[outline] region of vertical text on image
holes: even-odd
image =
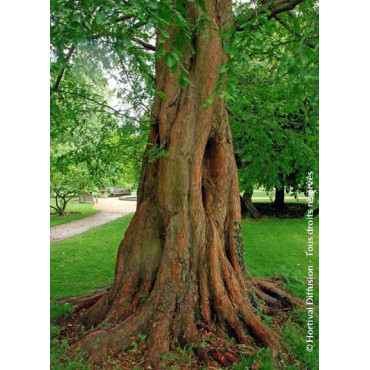
[[[313,171],[309,171],[307,177],[308,206],[307,217],[307,227],[306,231],[308,235],[307,240],[307,244],[306,248],[305,253],[307,260],[307,275],[306,280],[307,284],[306,293],[306,299],[307,323],[306,350],[311,353],[313,349],[314,337],[314,301],[313,297],[314,281],[313,263],[314,249],[314,224],[313,220],[314,212],[314,192]]]

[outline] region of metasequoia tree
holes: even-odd
[[[180,344],[199,343],[199,327],[211,325],[222,338],[226,332],[241,343],[267,346],[275,356],[280,351],[279,338],[260,318],[257,311],[270,312],[270,307],[285,308],[299,303],[271,281],[251,277],[244,264],[241,230],[240,200],[237,170],[227,112],[224,101],[215,91],[224,87],[227,73],[219,74],[220,70],[228,61],[226,43],[221,34],[229,29],[242,30],[248,26],[253,33],[253,26],[246,22],[258,14],[267,14],[268,19],[281,12],[292,9],[302,1],[277,0],[273,3],[264,1],[262,10],[256,8],[237,25],[233,23],[232,0],[205,0],[201,2],[180,2],[187,22],[195,26],[200,18],[208,18],[202,28],[193,27],[189,44],[185,44],[178,61],[187,71],[185,85],[178,68],[174,70],[172,60],[165,52],[179,41],[176,27],[158,27],[155,50],[159,51],[161,36],[166,35],[166,46],[162,50],[164,56],[156,59],[155,89],[157,93],[151,111],[151,123],[147,149],[143,159],[141,179],[138,191],[137,210],[119,248],[113,286],[108,291],[85,299],[75,309],[87,308],[82,320],[86,327],[94,329],[75,344],[72,353],[84,354],[91,363],[100,364],[110,355],[116,355],[131,346],[131,337],[142,333],[147,335],[148,364],[155,368],[159,366],[160,356],[169,350],[171,338],[177,338]],[[155,146],[166,153],[153,160],[148,154]],[[207,362],[207,354],[199,344],[196,352]],[[145,48],[155,48],[142,42]]]

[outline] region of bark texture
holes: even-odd
[[[243,343],[254,343],[270,347],[275,355],[279,349],[279,339],[261,320],[256,311],[258,306],[267,313],[268,305],[280,308],[295,305],[296,301],[270,281],[254,279],[249,275],[244,265],[238,176],[233,150],[231,133],[224,101],[216,96],[212,105],[201,107],[215,88],[220,68],[227,60],[219,32],[231,19],[231,1],[206,0],[205,4],[213,24],[193,37],[194,56],[188,49],[184,52],[183,63],[190,72],[189,78],[192,83],[180,90],[177,75],[172,73],[162,60],[156,65],[156,90],[165,93],[166,100],[156,96],[152,110],[153,123],[150,129],[148,150],[155,144],[168,151],[166,155],[151,163],[146,153],[143,159],[141,180],[138,192],[138,208],[119,248],[114,283],[110,289],[80,304],[81,308],[89,307],[83,319],[85,326],[95,329],[77,343],[73,351],[87,356],[89,363],[101,364],[108,355],[114,356],[128,348],[131,343],[130,337],[143,333],[147,334],[148,365],[158,369],[161,354],[169,351],[171,338],[177,338],[180,344],[198,343],[200,325],[215,325],[221,334],[227,332]],[[202,13],[193,1],[187,4],[189,18],[195,20]],[[207,364],[207,353],[198,345],[198,353]]]

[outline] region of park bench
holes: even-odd
[[[96,200],[97,203],[97,198],[95,201],[95,198],[93,194],[93,192],[91,192],[87,193],[79,194],[79,203],[87,203],[94,204]]]
[[[112,197],[126,195],[131,195],[131,191],[129,189],[117,188],[111,188],[110,191],[110,196]]]

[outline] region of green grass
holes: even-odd
[[[269,194],[267,194],[265,190],[259,189],[257,189],[253,191],[253,197],[266,197],[270,195],[273,195],[274,197],[274,192],[269,192]]]
[[[246,264],[251,274],[257,276],[283,276],[289,283],[287,286],[291,291],[302,298],[304,298],[305,290],[305,284],[300,283],[307,275],[307,265],[309,260],[304,253],[307,243],[307,221],[305,218],[299,219],[288,219],[268,218],[266,217],[259,220],[248,219],[243,221],[242,235],[244,243]],[[314,257],[312,258],[314,269],[314,276],[318,278],[318,261],[319,263],[318,250],[319,225],[317,217],[315,218],[314,227]],[[315,284],[314,297],[318,303],[318,284]]]
[[[316,313],[314,317],[314,325],[315,341],[313,351],[307,353],[305,340],[307,314],[305,308],[292,311],[290,318],[284,327],[282,334],[284,345],[298,358],[299,366],[287,366],[286,369],[319,369],[319,343],[317,338],[319,330],[318,323],[319,283],[319,218],[314,218],[314,256],[309,258],[303,253],[306,249],[308,233],[306,233],[307,219],[291,219],[263,218],[259,220],[246,219],[243,223],[242,233],[244,244],[246,265],[253,276],[282,276],[286,282],[286,288],[296,296],[305,299],[307,270],[308,264],[313,265],[315,283],[313,293]],[[273,369],[270,355],[263,349],[260,357],[245,359],[235,368],[248,369],[257,361],[261,365],[259,369]]]
[[[116,220],[73,237],[51,244],[50,259],[51,266],[50,289],[52,299],[57,299],[74,295],[80,295],[88,293],[98,287],[109,285],[113,281],[117,250],[132,217],[132,214]]]
[[[55,300],[64,297],[80,295],[88,293],[99,287],[110,285],[113,281],[117,249],[133,215],[129,215],[76,236],[51,245],[51,319],[70,314],[71,308],[67,305],[56,305]],[[263,218],[259,220],[244,220],[242,227],[246,263],[253,276],[283,276],[286,280],[288,289],[301,298],[305,297],[307,266],[308,261],[304,253],[307,242],[307,236],[306,231],[307,223],[306,219],[289,219]],[[318,369],[318,340],[312,353],[307,352],[305,346],[305,329],[303,325],[307,317],[306,311],[302,309],[293,311],[281,334],[284,345],[292,351],[299,360],[299,365],[285,367],[289,369]],[[260,364],[260,369],[271,369],[271,357],[267,350],[263,350],[254,358],[246,358],[234,368],[247,369],[257,362]],[[55,337],[59,330],[57,326],[52,326],[52,369],[60,368],[60,360],[65,355],[65,351]],[[315,219],[315,255],[313,261],[315,278],[318,278],[318,219]],[[318,303],[318,280],[315,280],[314,300]],[[318,333],[318,320],[315,316],[315,333]],[[82,368],[77,365],[69,364],[70,368]]]
[[[72,199],[67,205],[66,212],[78,212],[77,214],[61,216],[54,214],[50,216],[50,227],[51,227],[71,221],[83,218],[101,211],[93,209],[94,204],[82,204],[75,202]],[[50,203],[51,205],[55,205],[55,200],[51,198]],[[53,213],[53,209],[51,209],[51,213]]]

